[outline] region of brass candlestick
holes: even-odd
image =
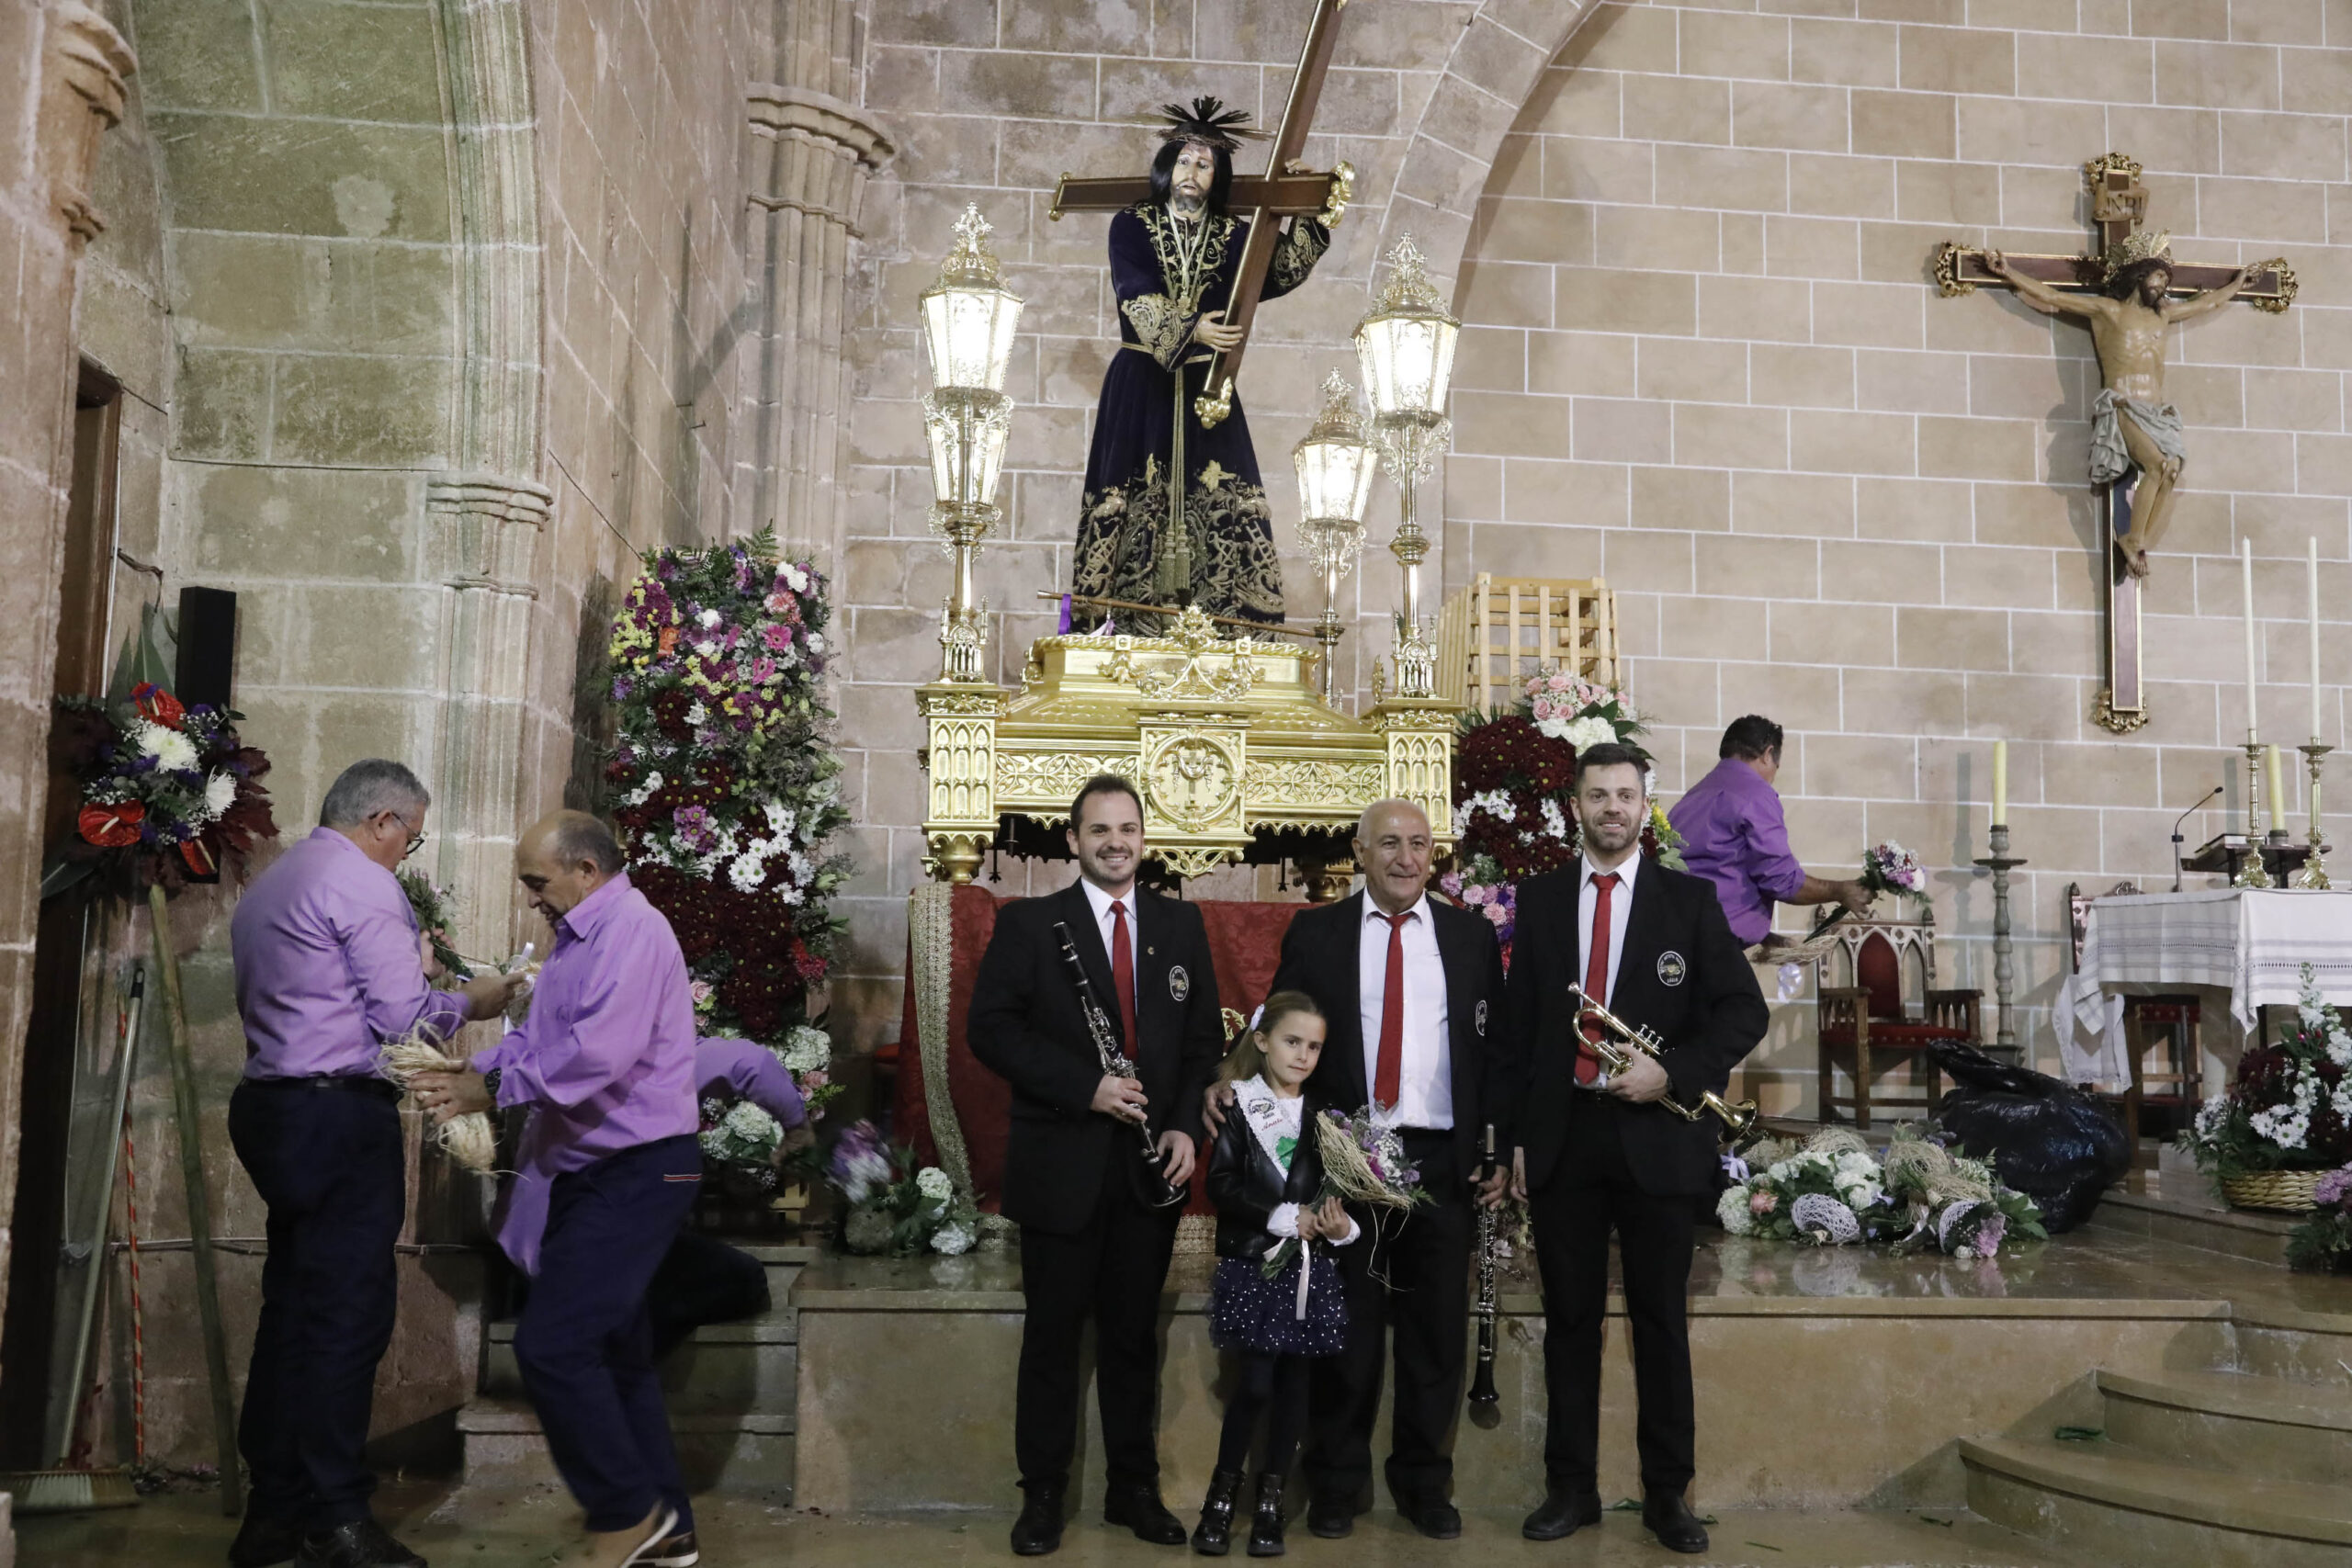
[[[1995,985],[1996,998],[1996,1046],[2014,1051],[2018,1043],[2013,1021],[2013,998],[2015,977],[2010,906],[2009,871],[2029,863],[2008,855],[2009,829],[2006,823],[1995,823],[1989,829],[1991,854],[1972,863],[1991,871],[1995,900],[1994,923]]]
[[[2246,805],[2247,856],[2233,883],[2234,886],[2260,889],[2271,888],[2275,885],[2265,864],[2265,839],[2260,815],[2261,745],[2252,738],[2244,745],[2247,760],[2248,787]]]
[[[2322,829],[2322,770],[2324,758],[2334,748],[2314,739],[2298,749],[2306,756],[2309,783],[2309,811],[2308,854],[2303,865],[2294,880],[2294,886],[2312,889],[2329,889],[2332,886],[2324,863]]]

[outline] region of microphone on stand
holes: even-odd
[[[2180,829],[2188,816],[2201,809],[2216,796],[2223,794],[2223,786],[2216,784],[2210,792],[2177,818],[2171,836],[2176,869],[2175,880],[2171,891],[2177,893],[2182,890],[2183,860],[2181,847],[2185,840]]]

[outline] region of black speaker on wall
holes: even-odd
[[[202,704],[222,708],[231,706],[235,645],[236,595],[233,592],[189,585],[181,590],[179,599],[175,695],[186,705]]]

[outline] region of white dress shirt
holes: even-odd
[[[1113,897],[1087,879],[1080,879],[1096,921],[1104,953],[1115,974],[1116,964],[1114,942],[1114,922],[1112,911]],[[1136,994],[1134,999],[1139,1020],[1140,1014],[1143,951],[1136,937],[1136,890],[1132,884],[1127,892],[1115,899],[1123,905],[1128,936],[1130,957]],[[1117,1019],[1115,992],[1111,998],[1113,1020]],[[1137,1043],[1129,1042],[1129,1050],[1138,1049]]]
[[[1373,1107],[1378,1125],[1449,1131],[1453,1125],[1446,979],[1426,894],[1415,905],[1401,929],[1404,977],[1399,1097],[1394,1108]],[[1367,1099],[1376,1084],[1390,931],[1390,923],[1367,893],[1360,938],[1360,1013]]]
[[[1611,890],[1606,995],[1594,999],[1613,1011],[1632,902],[1633,883],[1643,855],[1637,851],[1613,870],[1620,882]],[[1605,874],[1587,855],[1579,859],[1577,967],[1571,979],[1581,987],[1589,965],[1597,894],[1593,878]],[[1605,1067],[1594,1081],[1594,1088],[1605,1086],[1609,1077]]]

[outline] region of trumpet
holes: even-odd
[[[1636,1054],[1660,1059],[1664,1046],[1653,1030],[1630,1024],[1615,1016],[1572,982],[1567,991],[1576,1003],[1575,1028],[1582,1042],[1610,1072],[1623,1072]],[[1756,1101],[1727,1102],[1712,1090],[1706,1090],[1696,1107],[1685,1105],[1668,1095],[1657,1102],[1685,1121],[1695,1122],[1711,1113],[1722,1122],[1735,1150],[1744,1150],[1764,1135]],[[1588,1020],[1599,1028],[1603,1038],[1592,1040],[1582,1033]]]
[[[1056,922],[1053,928],[1058,939],[1065,965],[1072,976],[1090,1034],[1104,1074],[1129,1078],[1138,1077],[1136,1066],[1120,1049],[1108,1016],[1096,999],[1067,923]],[[1140,1143],[1140,1162],[1131,1168],[1131,1179],[1137,1197],[1148,1210],[1163,1211],[1182,1205],[1190,1196],[1187,1189],[1170,1182],[1164,1173],[1163,1156],[1159,1153],[1147,1121],[1135,1123]]]

